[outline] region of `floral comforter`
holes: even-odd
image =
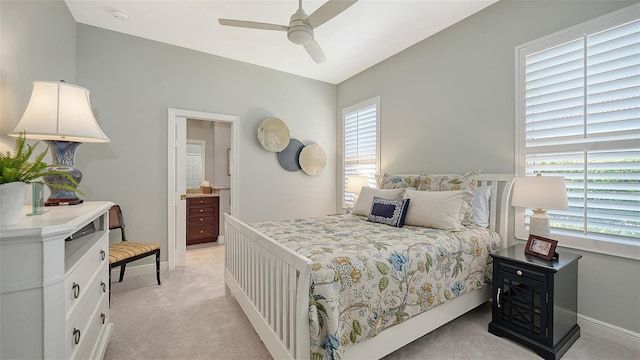
[[[255,229],[312,260],[313,260],[309,310],[311,343],[311,359],[340,359],[344,349],[353,344],[375,336],[385,329],[465,293],[481,287],[491,276],[491,257],[487,255],[500,247],[499,235],[485,228],[468,226],[465,231],[454,232],[411,226],[400,228],[369,222],[363,217],[348,214],[296,220],[270,221],[251,224]]]

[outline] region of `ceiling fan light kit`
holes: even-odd
[[[291,16],[289,26],[238,20],[222,19],[218,20],[221,25],[265,30],[286,31],[288,39],[293,43],[303,46],[312,59],[317,63],[321,63],[326,61],[326,56],[314,38],[314,29],[335,17],[352,5],[358,0],[330,0],[318,8],[315,12],[308,16],[302,8],[302,1],[299,0],[299,9]]]

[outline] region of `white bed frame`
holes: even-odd
[[[310,351],[308,300],[312,261],[283,246],[230,215],[225,214],[225,282],[227,295],[233,294],[274,359],[309,359]],[[491,298],[490,285],[468,293],[383,331],[375,337],[353,345],[345,350],[342,359],[378,359],[396,350],[482,304]],[[478,186],[493,186],[490,204],[490,228],[499,233],[503,247],[507,245],[509,201],[514,176],[505,174],[487,174],[478,176]]]

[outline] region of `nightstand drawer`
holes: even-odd
[[[546,283],[546,276],[544,273],[535,271],[524,267],[517,266],[503,262],[499,262],[499,269],[500,271],[516,275],[526,279],[537,281],[542,283]]]

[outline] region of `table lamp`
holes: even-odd
[[[355,204],[361,191],[362,187],[368,186],[368,177],[363,175],[351,175],[347,177],[347,186],[346,191],[355,194],[353,202],[352,209]]]
[[[89,91],[84,88],[61,81],[59,82],[34,82],[32,94],[24,114],[16,127],[8,136],[18,137],[24,131],[26,138],[46,141],[51,150],[53,165],[50,169],[69,173],[79,184],[83,174],[74,167],[75,150],[81,142],[110,142],[109,138],[103,133],[95,118],[90,104]],[[82,202],[73,190],[49,186],[51,191],[49,199],[45,202],[45,206],[60,205],[75,205]],[[44,182],[49,185],[58,184],[63,184],[74,188],[74,184],[62,175],[53,175],[44,177]]]
[[[516,207],[532,208],[533,214],[530,218],[530,223],[529,230],[530,234],[537,235],[543,237],[549,237],[550,233],[549,219],[545,210],[561,210],[568,209],[568,203],[565,179],[563,176],[542,176],[539,174],[535,176],[516,177],[515,180],[512,198],[512,205]]]

